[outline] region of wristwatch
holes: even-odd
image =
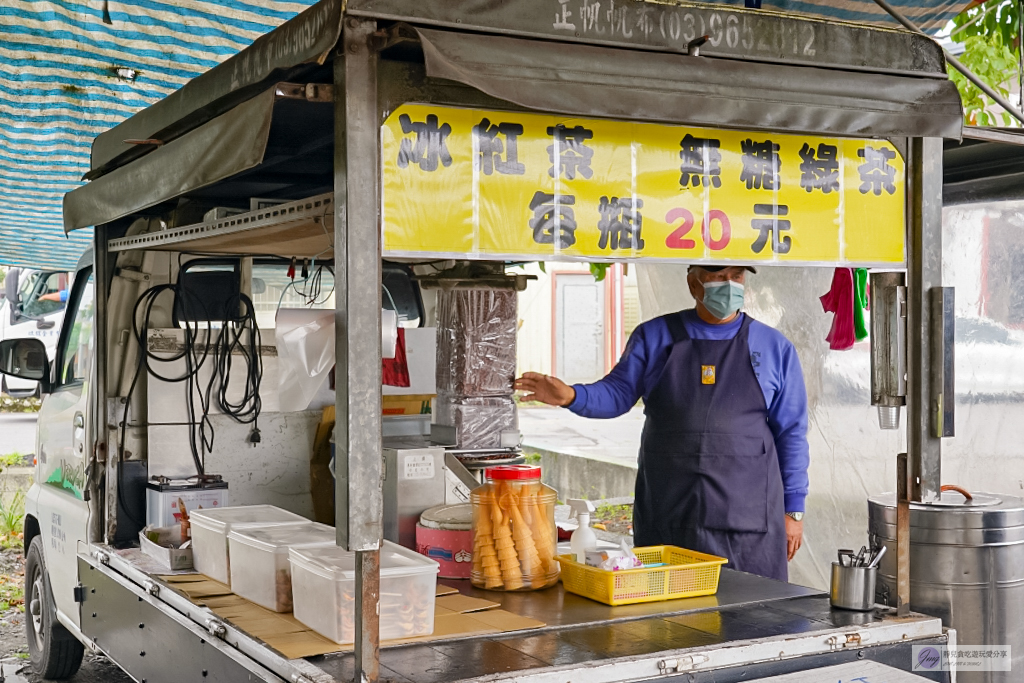
[[[802,512],[786,512],[785,514],[792,519],[797,522],[803,521],[804,513]]]

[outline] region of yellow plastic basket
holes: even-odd
[[[663,566],[620,571],[608,571],[575,562],[572,555],[560,555],[561,577],[565,590],[612,606],[711,595],[717,592],[721,566],[729,561],[724,558],[672,546],[634,547],[634,553],[645,564],[663,563]]]

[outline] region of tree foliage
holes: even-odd
[[[972,6],[954,18],[950,38],[964,46],[964,52],[958,59],[982,80],[1005,98],[1010,96],[1010,84],[1019,81],[1020,22],[1020,0],[990,0]],[[951,78],[957,86],[963,100],[967,123],[974,125],[1015,125],[1015,119],[992,102],[981,90],[953,68],[948,68]]]

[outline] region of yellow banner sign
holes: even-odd
[[[543,260],[665,260],[751,263],[768,262],[894,266],[905,262],[905,161],[887,141],[820,138],[811,136],[718,130],[407,104],[393,112],[382,127],[384,251],[388,255]]]

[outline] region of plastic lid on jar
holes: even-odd
[[[534,465],[521,464],[517,465],[502,465],[489,468],[486,471],[486,477],[490,480],[537,480],[541,479],[541,467]]]

